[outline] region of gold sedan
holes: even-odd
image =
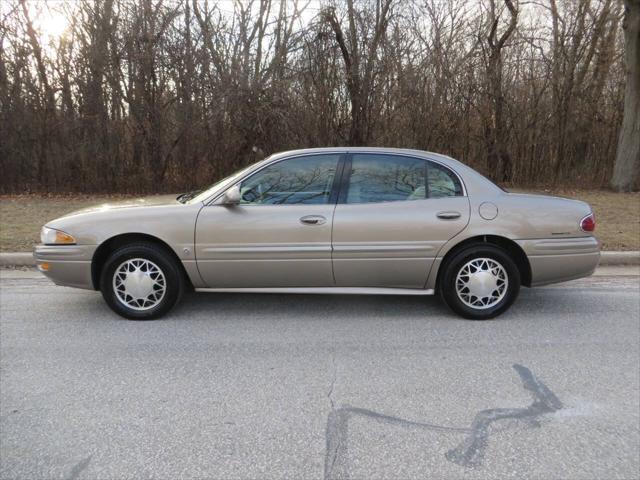
[[[42,242],[33,252],[40,270],[57,284],[101,291],[108,305],[117,313],[129,319],[144,320],[160,317],[176,304],[186,289],[209,292],[248,292],[431,295],[438,292],[453,311],[468,319],[490,319],[506,311],[516,298],[521,285],[529,287],[589,276],[599,263],[599,244],[593,235],[595,220],[589,204],[561,198],[507,193],[469,167],[447,156],[415,150],[353,147],[300,150],[276,154],[225,179],[200,192],[91,207],[51,221],[42,229]]]

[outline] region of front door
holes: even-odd
[[[346,176],[334,216],[333,237],[333,263],[336,286],[423,288],[434,259],[441,246],[465,227],[469,219],[469,203],[458,177],[447,168],[437,163],[409,156],[385,154],[353,154],[347,158],[344,171]]]
[[[331,255],[331,237],[332,219],[335,206],[334,182],[340,154],[322,154],[288,158],[269,165],[242,181],[240,204],[232,206],[218,205],[205,206],[199,214],[196,226],[196,252],[198,268],[205,283],[212,288],[333,286]]]

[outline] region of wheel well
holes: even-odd
[[[140,242],[144,242],[153,243],[162,248],[166,253],[174,258],[179,266],[188,287],[193,288],[191,281],[184,268],[184,266],[173,249],[165,242],[151,235],[136,233],[128,233],[119,235],[112,237],[101,244],[93,255],[91,269],[92,281],[94,289],[99,290],[100,286],[100,279],[103,267],[110,254],[119,248],[131,243]]]
[[[528,259],[525,253],[517,243],[507,238],[493,235],[483,235],[469,238],[456,245],[448,251],[441,262],[436,281],[436,287],[439,287],[441,273],[444,271],[444,267],[449,260],[459,251],[473,244],[484,243],[492,244],[501,248],[509,254],[516,264],[519,270],[522,285],[529,287],[531,284],[531,267]]]

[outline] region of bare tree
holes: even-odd
[[[624,116],[620,132],[617,153],[611,186],[618,191],[630,191],[638,181],[640,170],[640,0],[625,0],[625,17],[623,26],[624,32],[625,46],[626,82],[624,105]]]
[[[330,24],[343,58],[346,75],[346,83],[351,105],[351,125],[349,139],[349,145],[362,145],[369,142],[371,131],[371,120],[370,111],[375,79],[379,48],[386,34],[391,13],[392,0],[376,0],[374,13],[370,12],[365,9],[357,11],[352,0],[347,0],[347,14],[348,27],[346,35],[336,13],[336,7],[328,7],[323,12],[323,19]],[[367,31],[370,24],[373,32]]]
[[[518,9],[512,0],[504,0],[504,4],[508,13],[508,22],[502,33],[498,34],[500,25],[501,13],[496,4],[496,0],[489,0],[489,19],[490,25],[487,37],[488,51],[486,64],[487,90],[491,114],[485,126],[486,132],[487,158],[489,165],[496,170],[499,180],[503,182],[511,179],[512,171],[512,161],[506,147],[507,130],[504,111],[505,101],[503,89],[503,50],[516,29],[518,16]]]
[[[512,184],[557,183],[600,187],[615,179],[616,188],[635,188],[638,150],[637,1],[626,1],[627,65],[622,37],[622,3],[615,0],[586,0],[575,2],[552,0],[368,0],[328,1],[319,9],[310,0],[84,0],[48,3],[19,0],[2,0],[0,10],[0,192],[58,191],[158,192],[200,188],[234,170],[275,151],[312,146],[344,145],[385,145],[433,150],[457,157],[496,180]],[[46,33],[47,22],[61,17],[66,31],[53,37]],[[619,164],[613,169],[618,144]]]

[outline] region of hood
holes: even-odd
[[[101,212],[118,209],[133,208],[157,206],[181,204],[176,200],[177,194],[171,194],[167,195],[158,195],[139,198],[134,198],[126,200],[100,204],[88,207],[65,214],[62,218],[75,215],[96,212]]]

